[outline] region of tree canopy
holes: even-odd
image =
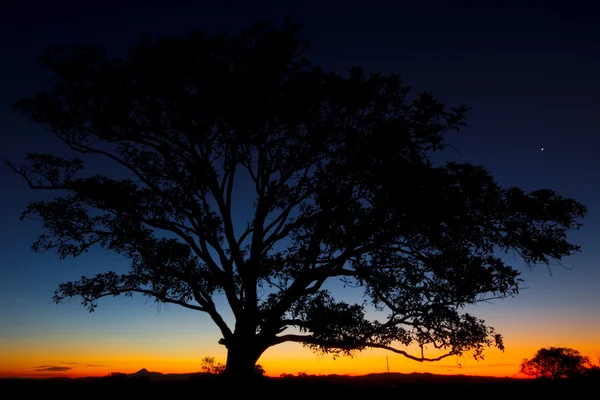
[[[528,192],[516,187],[501,187],[484,167],[467,163],[434,164],[430,154],[447,148],[446,135],[465,126],[466,106],[449,108],[428,92],[413,95],[398,74],[381,75],[353,66],[345,76],[325,71],[305,58],[306,43],[300,38],[298,26],[287,19],[281,28],[259,22],[237,34],[209,36],[195,30],[183,36],[141,40],[124,58],[111,57],[97,46],[54,47],[39,59],[54,75],[50,86],[14,103],[14,110],[43,125],[79,157],[65,158],[52,154],[28,154],[26,166],[6,161],[33,189],[57,191],[53,200],[30,202],[22,217],[40,217],[44,231],[32,247],[34,251],[55,250],[63,257],[77,257],[95,245],[130,259],[130,272],[122,274],[111,271],[61,284],[55,292],[55,302],[77,297],[92,312],[102,297],[140,293],[161,302],[175,304],[207,314],[219,328],[228,353],[225,372],[237,377],[250,374],[262,353],[271,346],[293,341],[333,355],[349,355],[367,348],[387,349],[417,361],[436,361],[448,356],[468,354],[480,359],[486,346],[503,347],[502,336],[480,319],[462,310],[468,304],[518,294],[520,272],[501,257],[502,252],[515,251],[527,263],[549,263],[580,250],[567,240],[567,231],[578,228],[586,207],[547,188]],[[325,284],[337,279],[363,291],[365,303],[342,302]],[[113,174],[84,169],[86,156],[99,156],[121,168]],[[236,322],[229,326],[214,303],[215,296],[225,296]],[[244,205],[253,210],[243,222],[236,210]],[[444,351],[429,357],[426,348]],[[374,318],[368,310],[376,310],[384,318]],[[407,351],[416,346],[418,354]]]
[[[561,379],[579,377],[584,376],[587,372],[590,361],[588,357],[581,355],[579,351],[571,348],[559,347],[552,347],[548,348],[542,348],[536,352],[535,356],[531,359],[524,359],[521,364],[520,372],[528,376],[547,379]]]

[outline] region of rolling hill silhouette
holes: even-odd
[[[446,383],[450,382],[459,383],[495,383],[516,380],[520,379],[505,377],[496,377],[465,375],[438,375],[430,373],[373,373],[369,374],[355,376],[334,374],[326,375],[307,375],[300,377],[289,375],[286,377],[273,377],[270,379],[281,380],[291,379],[312,382],[325,381],[343,384],[389,384],[390,382],[397,383]],[[124,378],[137,378],[148,379],[154,381],[186,381],[191,379],[195,376],[208,374],[200,372],[192,373],[170,373],[164,374],[160,372],[150,371],[145,368],[143,368],[134,373],[124,374],[118,374]]]

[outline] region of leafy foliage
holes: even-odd
[[[543,348],[538,351],[532,359],[524,359],[520,368],[520,372],[526,375],[538,378],[551,379],[561,379],[579,377],[584,376],[587,372],[590,362],[589,358],[580,354],[578,350],[562,347],[551,347],[549,348]],[[590,371],[594,371],[593,367]]]
[[[215,363],[215,358],[213,357],[204,357],[202,360],[201,367],[201,371],[205,373],[212,374],[220,374],[224,371],[225,367],[226,366],[220,363],[221,362]]]
[[[124,275],[111,271],[60,285],[53,299],[58,302],[78,296],[91,312],[102,297],[138,293],[209,314],[222,333],[221,343],[228,347],[227,370],[244,369],[248,375],[264,350],[281,342],[298,342],[320,351],[346,356],[366,348],[384,348],[418,361],[433,361],[452,355],[470,354],[479,359],[488,345],[503,348],[502,337],[482,320],[461,311],[466,304],[518,294],[519,272],[498,254],[515,250],[526,263],[547,263],[575,253],[580,247],[567,241],[567,231],[578,228],[587,210],[579,202],[545,189],[527,193],[518,187],[501,188],[483,167],[466,163],[433,164],[430,153],[445,149],[447,133],[463,128],[468,107],[447,108],[428,91],[409,98],[409,87],[396,75],[367,74],[356,66],[345,76],[326,72],[303,57],[307,44],[298,38],[298,26],[288,20],[280,30],[259,22],[236,36],[220,35],[210,37],[199,32],[152,41],[146,38],[125,59],[111,58],[99,47],[52,48],[40,61],[55,74],[52,86],[14,104],[14,109],[47,128],[70,149],[83,157],[98,155],[116,166],[111,174],[85,174],[84,159],[67,159],[48,154],[29,154],[27,167],[7,163],[35,189],[59,191],[54,200],[31,202],[22,217],[39,216],[45,231],[33,245],[33,251],[55,250],[63,257],[76,257],[96,245],[130,259],[132,268]],[[338,301],[323,285],[333,279],[343,279],[348,286],[362,287],[366,301],[362,305]],[[216,295],[225,295],[237,323],[229,327],[215,307]],[[368,319],[369,306],[388,313],[384,321]],[[251,217],[243,224],[235,207],[251,206]],[[427,357],[423,352],[427,346],[446,351],[441,356]],[[415,345],[422,349],[418,356],[398,348]],[[297,333],[281,334],[290,327]]]

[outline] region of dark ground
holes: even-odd
[[[135,378],[37,379],[8,379],[0,380],[0,398],[5,400],[38,398],[81,399],[169,399],[192,398],[235,398],[284,399],[307,398],[311,400],[336,396],[349,396],[349,399],[360,398],[371,400],[378,398],[390,399],[409,396],[428,399],[440,396],[449,396],[464,399],[519,399],[558,398],[581,396],[588,398],[596,398],[600,386],[597,381],[564,382],[546,382],[530,380],[467,377],[463,376],[445,377],[421,375],[388,376],[384,374],[375,374],[362,377],[331,376],[323,377],[308,376],[303,378],[297,377],[281,379],[269,378],[257,384],[249,385],[227,385],[210,377],[202,376],[186,381],[153,380],[147,377]]]

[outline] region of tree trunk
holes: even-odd
[[[227,355],[226,366],[223,375],[226,381],[235,384],[241,384],[253,382],[260,378],[255,371],[256,363],[265,349],[256,345],[256,335],[242,335],[234,333],[231,343],[226,344],[228,350]]]
[[[265,344],[264,339],[259,339],[257,332],[257,321],[256,290],[251,290],[246,298],[248,302],[243,312],[236,321],[235,328],[233,334],[227,341],[226,346],[228,350],[225,370],[223,374],[226,381],[236,385],[242,383],[247,383],[258,380],[259,377],[255,372],[256,363],[262,354],[269,346]],[[249,285],[250,288],[255,289],[255,286]]]

